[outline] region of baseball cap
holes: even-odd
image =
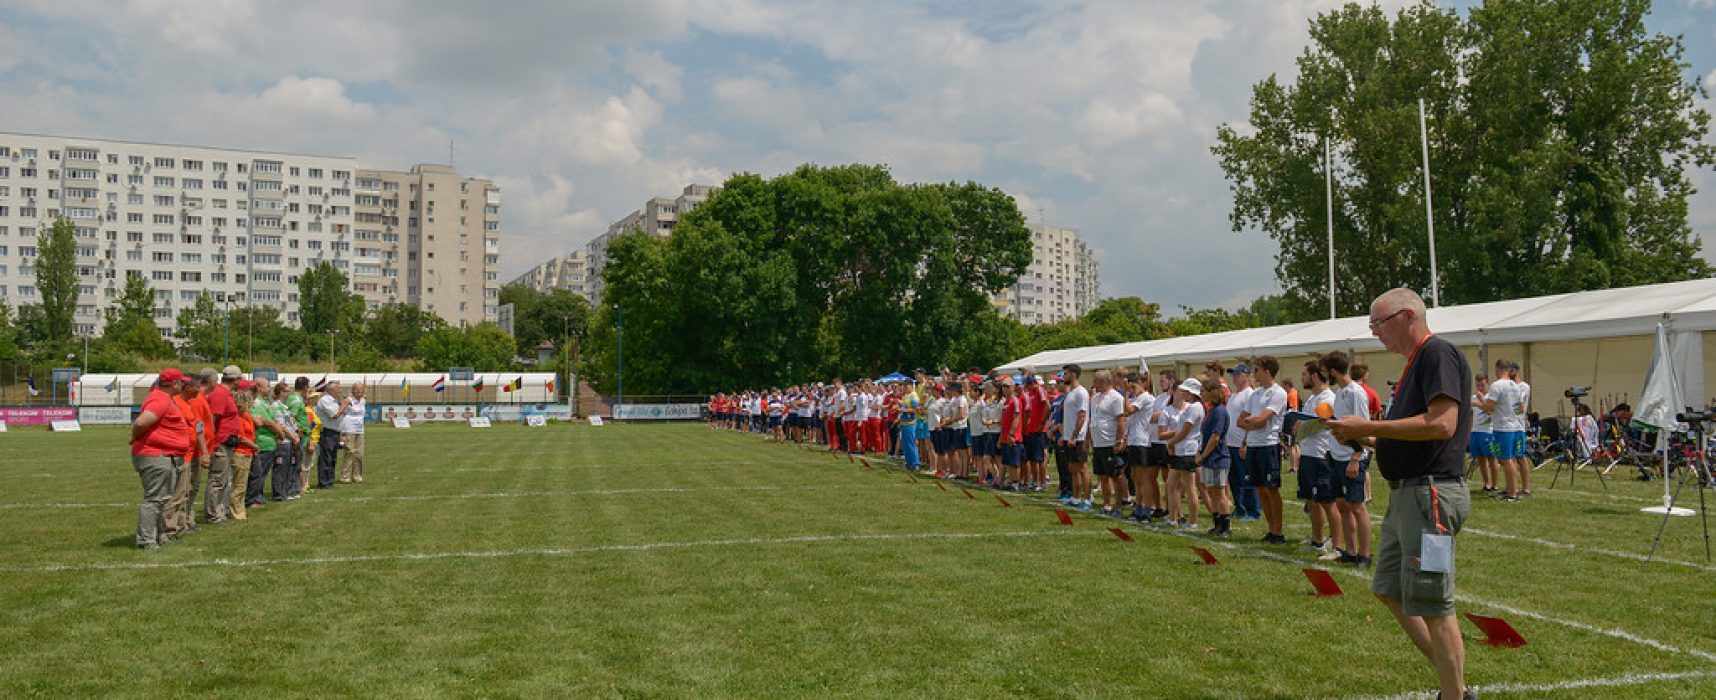
[[[1240,363],[1227,370],[1227,374],[1231,375],[1246,374],[1252,374],[1252,369],[1250,365],[1246,363]]]
[[[1024,373],[1023,383],[1027,385],[1033,385],[1039,383],[1038,377],[1033,373]]]
[[[228,365],[223,369],[222,374],[223,380],[238,379],[242,377],[242,373],[239,367],[232,365]]]
[[[1197,379],[1193,378],[1189,378],[1180,384],[1179,389],[1195,395],[1201,395],[1203,388],[1202,383]]]
[[[159,384],[166,384],[184,381],[188,378],[179,369],[173,368],[168,368],[163,370],[159,373],[158,380]]]

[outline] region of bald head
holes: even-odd
[[[1397,288],[1388,291],[1376,298],[1371,305],[1369,319],[1371,332],[1389,351],[1408,356],[1430,332],[1426,318],[1426,308],[1422,298],[1416,291],[1405,288]]]
[[[1415,319],[1423,319],[1426,312],[1426,306],[1421,296],[1414,290],[1407,288],[1396,288],[1388,291],[1376,298],[1372,305],[1373,313],[1379,311],[1384,315],[1391,314],[1404,309],[1410,311]]]

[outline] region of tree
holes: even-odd
[[[491,323],[483,323],[476,326],[456,328],[442,328],[423,334],[417,343],[418,371],[440,372],[452,367],[471,367],[479,371],[496,371],[512,369],[513,340],[504,330]]]
[[[0,361],[15,361],[19,358],[18,337],[18,329],[14,319],[12,309],[5,299],[0,298]]]
[[[286,326],[281,320],[280,309],[270,306],[248,306],[230,309],[230,323],[232,354],[246,357],[259,356],[277,362],[301,362],[309,358],[308,337],[300,330]]]
[[[560,342],[570,332],[585,332],[591,312],[589,302],[583,297],[568,290],[557,289],[545,294],[522,284],[509,284],[501,288],[499,304],[514,304],[514,334],[517,356],[534,357],[538,346],[549,340]]]
[[[408,358],[413,356],[418,341],[424,334],[447,327],[446,322],[433,312],[420,309],[414,305],[399,303],[389,303],[379,307],[372,312],[364,326],[364,334],[369,344],[384,356],[394,358]]]
[[[350,291],[347,276],[327,261],[316,264],[303,272],[298,281],[300,327],[310,339],[319,339],[331,333],[350,334],[360,330],[365,307],[362,298]],[[309,344],[311,357],[316,358],[324,357],[321,344],[312,340]]]
[[[1696,104],[1704,90],[1685,78],[1680,39],[1645,33],[1648,0],[1498,0],[1473,9],[1467,18],[1425,3],[1404,8],[1391,20],[1381,8],[1351,4],[1312,20],[1309,46],[1297,61],[1298,76],[1286,84],[1272,76],[1254,86],[1248,126],[1223,125],[1214,148],[1234,192],[1234,230],[1256,227],[1278,242],[1279,276],[1291,314],[1327,307],[1327,236],[1323,154],[1325,137],[1333,154],[1337,311],[1344,315],[1363,314],[1373,297],[1393,286],[1431,288],[1417,102],[1424,99],[1429,127],[1440,285],[1444,302],[1467,303],[1582,289],[1683,279],[1711,274],[1686,223],[1687,167],[1709,167],[1716,149],[1702,142],[1710,116]]]
[[[199,294],[191,307],[181,309],[178,314],[176,335],[181,341],[180,350],[188,358],[198,358],[208,360],[221,357],[227,348],[227,317],[215,303],[211,294],[205,290]]]
[[[116,352],[133,354],[152,359],[172,358],[175,354],[172,344],[165,340],[154,320],[155,297],[146,279],[139,272],[131,271],[126,274],[125,286],[120,296],[108,307],[102,337]]]
[[[56,219],[46,237],[40,238],[38,256],[34,263],[36,287],[40,298],[41,328],[42,337],[60,339],[71,338],[74,330],[73,318],[80,292],[76,264],[75,225],[68,219]]]
[[[682,217],[670,239],[628,234],[609,244],[604,295],[591,320],[582,375],[603,391],[612,391],[617,383],[619,325],[623,313],[626,386],[640,393],[677,393],[790,383],[814,376],[873,376],[916,365],[934,365],[957,358],[975,363],[1002,352],[969,344],[965,339],[981,336],[1001,341],[1016,334],[996,317],[988,296],[1012,284],[1031,259],[1030,237],[1015,202],[1006,193],[974,183],[902,185],[881,166],[852,165],[826,168],[806,165],[770,181],[749,173],[733,176],[705,203]]]

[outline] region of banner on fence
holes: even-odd
[[[395,418],[403,418],[414,423],[421,422],[463,422],[479,415],[476,405],[462,404],[426,405],[396,405],[370,406],[366,411],[366,422],[392,423]]]
[[[21,425],[48,425],[57,420],[76,420],[77,416],[76,409],[69,407],[0,407],[0,420],[14,426]]]
[[[80,407],[77,411],[77,419],[80,423],[92,425],[129,425],[133,420],[131,407],[126,406],[110,406],[106,407]]]
[[[625,404],[615,407],[613,418],[623,420],[695,420],[701,417],[702,404],[686,403],[688,404]]]
[[[572,418],[570,407],[562,404],[489,404],[481,407],[479,413],[495,421],[506,422],[526,421],[530,418],[539,416],[545,419],[551,419],[564,422]]]

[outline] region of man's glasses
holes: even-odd
[[[1369,321],[1369,328],[1374,331],[1391,320],[1408,310],[1403,308],[1381,319]]]

